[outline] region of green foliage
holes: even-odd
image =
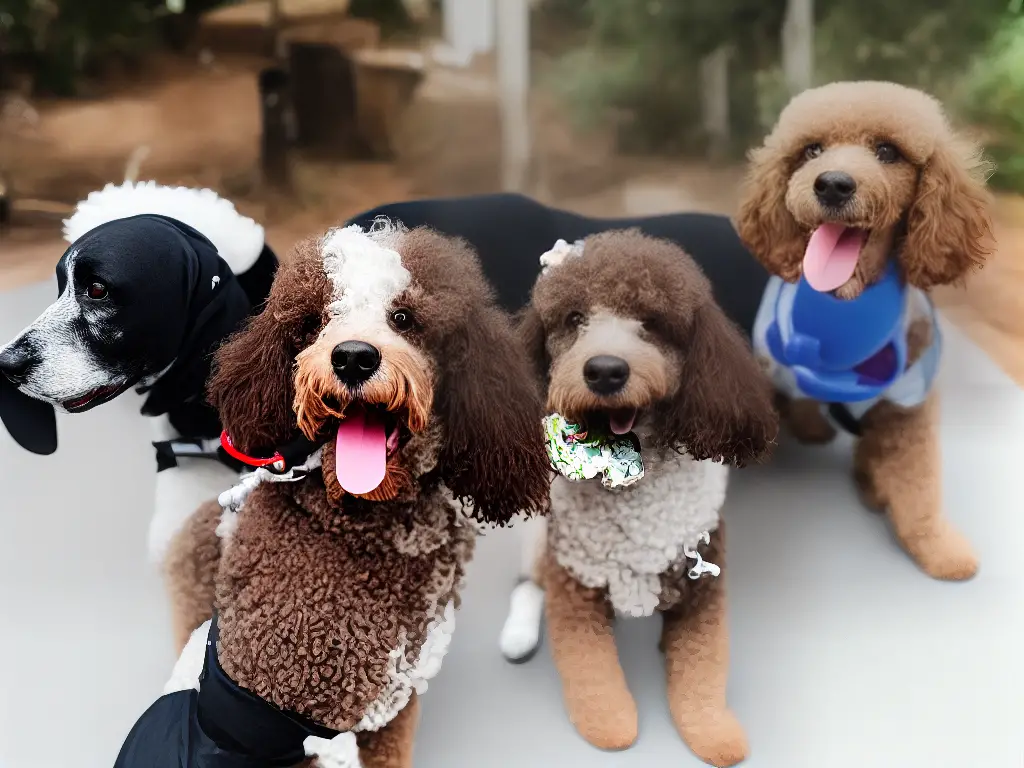
[[[819,0],[816,36],[816,76],[821,83],[841,79],[869,79],[888,80],[927,90],[941,97],[948,96],[971,59],[983,48],[1005,16],[1008,0],[945,0],[941,3],[919,0],[897,3],[886,0]]]
[[[546,0],[540,11],[579,18],[590,30],[585,47],[562,57],[550,75],[581,125],[618,119],[623,146],[634,150],[665,151],[699,148],[699,59],[725,43],[734,47],[730,68],[732,128],[739,147],[758,140],[771,126],[790,96],[780,69],[780,32],[787,1],[783,0]],[[1024,137],[1024,87],[1024,27],[1015,24],[1002,30],[987,50],[986,45],[1007,18],[1007,0],[904,0],[816,0],[815,76],[818,83],[842,79],[882,79],[922,88],[948,101],[962,90],[964,73],[982,50],[986,53],[974,70],[972,113],[985,123],[994,122],[1000,132]],[[1024,151],[1019,164],[1024,175]]]
[[[1024,16],[1006,20],[984,51],[975,59],[963,81],[959,104],[964,114],[987,132],[987,149],[997,164],[997,171],[991,182],[1003,187],[1024,191]]]
[[[68,96],[74,92],[77,79],[95,61],[112,53],[131,53],[140,51],[151,42],[156,31],[154,21],[165,13],[164,0],[0,0],[0,57],[8,61],[15,60],[28,64],[34,72],[37,90]]]
[[[605,0],[549,0],[540,9],[562,20],[573,15],[587,25],[589,32],[584,46],[560,57],[548,75],[581,126],[615,121],[622,148],[633,152],[699,150],[704,144],[700,126],[700,59],[724,43],[733,45],[733,71],[746,75],[746,82],[734,82],[732,101],[737,136],[759,131],[752,73],[758,61],[772,58],[777,35],[770,32],[780,24],[785,0]]]
[[[371,19],[379,23],[383,32],[389,34],[406,30],[411,27],[412,23],[401,0],[352,0],[349,7],[349,13],[352,17]]]

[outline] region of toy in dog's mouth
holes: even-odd
[[[803,274],[808,284],[817,291],[826,293],[836,290],[852,278],[856,269],[861,251],[869,235],[869,231],[839,223],[829,222],[820,225],[810,236],[803,260]]]
[[[382,405],[353,402],[345,410],[344,418],[338,421],[335,442],[336,477],[342,489],[352,495],[366,495],[375,490],[383,481],[387,473],[388,460],[398,449],[403,436],[409,433],[402,412],[389,411]]]
[[[61,403],[62,408],[69,413],[80,413],[111,400],[127,388],[126,383],[101,386],[79,397],[66,400]]]

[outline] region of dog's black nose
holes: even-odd
[[[358,341],[347,341],[338,345],[332,350],[331,363],[337,377],[348,386],[356,386],[368,380],[379,368],[381,361],[381,354],[379,350],[366,342]]]
[[[822,173],[815,179],[814,186],[815,195],[822,205],[831,208],[840,208],[852,198],[856,190],[856,181],[847,173],[840,171],[827,171]]]
[[[612,395],[622,390],[628,381],[630,370],[628,363],[624,360],[618,357],[607,355],[600,355],[589,359],[585,364],[583,370],[585,380],[590,390],[599,395]]]
[[[34,364],[34,357],[30,351],[20,346],[12,346],[0,353],[0,373],[16,384],[22,383]]]

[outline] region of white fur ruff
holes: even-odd
[[[586,587],[607,589],[612,606],[621,615],[636,617],[652,615],[660,603],[662,575],[683,562],[687,550],[695,550],[704,533],[717,529],[728,482],[728,466],[708,461],[695,461],[690,456],[670,453],[663,457],[645,456],[646,471],[644,480],[625,491],[611,492],[595,481],[573,482],[557,476],[552,486],[549,546],[558,563],[569,571]]]
[[[142,214],[159,214],[178,220],[194,228],[208,238],[235,274],[242,274],[256,262],[264,246],[265,234],[263,227],[253,220],[238,213],[231,201],[219,197],[213,190],[163,186],[153,182],[126,182],[119,185],[109,184],[101,190],[94,192],[78,204],[72,216],[64,222],[64,239],[71,243],[98,226],[107,222]]]
[[[455,628],[455,609],[453,601],[448,601],[438,612],[430,625],[415,662],[409,662],[406,656],[406,646],[403,641],[390,653],[387,683],[376,700],[370,704],[359,723],[354,727],[354,731],[377,731],[390,723],[409,702],[414,691],[418,696],[426,692],[429,681],[438,674],[450,645]]]
[[[361,768],[362,764],[360,759],[358,746],[354,732],[342,732],[330,740],[312,736],[307,737],[303,743],[305,756],[316,757],[315,768]]]
[[[162,695],[193,689],[198,691],[200,687],[200,678],[204,664],[209,632],[213,621],[208,620],[194,631],[182,651],[163,690]]]

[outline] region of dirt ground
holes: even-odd
[[[280,253],[287,253],[295,241],[384,202],[430,195],[472,194],[496,189],[500,179],[497,101],[489,76],[451,71],[431,71],[406,117],[399,157],[393,162],[324,162],[298,156],[293,158],[294,189],[287,193],[264,188],[256,172],[260,132],[256,76],[262,61],[235,57],[204,64],[180,57],[156,56],[131,77],[112,83],[103,98],[37,103],[38,121],[7,122],[0,137],[0,162],[18,196],[67,206],[109,182],[122,180],[132,153],[142,157],[139,179],[217,189],[267,227],[269,243]],[[689,163],[616,158],[605,136],[576,137],[552,106],[539,98],[534,101],[534,161],[530,192],[544,201],[594,215],[650,214],[679,210],[703,210],[732,214],[742,170]],[[1024,385],[1024,198],[1001,197],[996,210],[998,253],[964,288],[940,290],[936,298],[947,315],[988,351],[1017,382]],[[60,215],[21,216],[12,232],[0,240],[0,292],[49,276],[63,247],[59,239]]]

